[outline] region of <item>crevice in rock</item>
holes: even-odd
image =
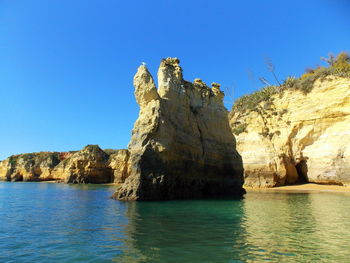
[[[197,126],[199,133],[200,137],[199,137],[202,147],[202,156],[206,155],[205,154],[205,150],[204,141],[203,137],[202,132],[198,124],[198,123],[197,121]]]

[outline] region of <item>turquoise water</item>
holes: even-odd
[[[331,193],[249,193],[241,200],[170,201],[166,202],[119,202],[108,198],[112,193],[114,188],[105,186],[71,185],[48,183],[10,183],[2,182],[0,186],[0,262],[162,262],[350,262],[350,195]]]

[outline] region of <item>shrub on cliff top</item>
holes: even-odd
[[[335,74],[337,76],[350,78],[350,57],[347,53],[343,52],[341,52],[337,57],[332,66],[334,72],[332,73]]]
[[[103,151],[109,155],[113,155],[112,154],[118,153],[119,150],[113,149],[104,149]]]
[[[277,93],[277,87],[275,86],[267,86],[262,89],[255,92],[249,95],[246,95],[241,97],[236,100],[233,106],[233,109],[255,110],[257,105],[261,102],[264,101],[268,101],[271,97],[272,95]]]
[[[303,75],[298,78],[293,77],[289,77],[284,81],[282,85],[278,86],[267,86],[262,89],[255,92],[251,94],[243,96],[239,98],[235,101],[233,106],[232,111],[256,110],[259,103],[265,101],[269,101],[271,97],[275,94],[280,93],[287,89],[291,89],[298,90],[306,94],[312,90],[314,83],[318,78],[322,80],[328,76],[336,76],[341,77],[350,78],[350,57],[346,52],[340,52],[336,57],[330,53],[329,58],[321,58],[328,63],[328,67],[320,67],[308,69],[306,71]]]
[[[293,83],[284,83],[284,89],[293,88],[291,89],[299,90],[305,94],[309,93],[312,90],[314,82],[318,79],[322,80],[326,77],[330,75],[335,75],[332,68],[320,67],[317,68],[304,74],[298,79]]]
[[[306,94],[312,90],[314,82],[318,79],[322,80],[328,76],[334,76],[350,78],[350,58],[348,54],[344,52],[340,52],[336,57],[330,53],[329,58],[320,58],[328,63],[328,67],[317,67],[313,69],[307,69],[306,71],[300,78],[293,82],[284,82],[285,88],[293,88],[301,91]]]
[[[51,158],[54,163],[58,163],[59,162],[59,158],[58,157],[59,153],[57,152],[38,152],[34,153],[27,153],[23,154],[13,155],[9,157],[9,164],[15,166],[20,158],[21,159],[28,165],[34,165],[35,162],[39,163],[50,158]]]

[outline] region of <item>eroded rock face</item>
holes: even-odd
[[[224,94],[216,83],[210,88],[198,78],[192,83],[183,80],[182,71],[177,58],[168,58],[162,60],[158,73],[158,91],[150,73],[144,65],[140,66],[134,78],[135,96],[140,108],[139,117],[135,123],[129,145],[130,157],[130,175],[118,191],[114,194],[114,198],[122,200],[155,200],[242,195],[243,172],[241,159],[235,148],[235,141],[229,126],[227,112],[222,102]]]
[[[129,152],[126,150],[110,150],[105,152],[96,145],[88,145],[79,151],[73,152],[45,152],[16,155],[10,157],[0,163],[0,180],[11,181],[47,181],[52,180],[70,183],[122,183],[128,175],[128,166]]]
[[[270,187],[294,183],[301,181],[330,184],[337,184],[350,185],[350,79],[329,77],[323,81],[319,80],[315,82],[313,90],[307,95],[295,90],[285,91],[281,96],[275,95],[271,103],[261,103],[256,111],[249,111],[245,112],[233,111],[230,115],[230,124],[234,131],[238,127],[246,126],[246,130],[237,136],[237,149],[242,156],[245,173],[245,185],[255,187]]]
[[[69,158],[65,160],[56,166],[53,172],[54,175],[62,180],[67,183],[107,183],[112,182],[112,170],[108,167],[108,163],[109,155],[107,154],[101,149],[96,145],[88,145],[81,150],[75,153]]]
[[[123,183],[130,173],[129,157],[130,155],[128,150],[124,149],[120,150],[118,150],[114,153],[109,156],[109,162],[108,166],[111,170],[113,175],[113,182],[118,184]]]
[[[61,161],[63,157],[62,153],[56,152],[41,152],[39,153],[33,153],[16,155],[12,156],[5,160],[0,163],[0,180],[13,181],[40,181],[57,180],[52,173],[55,166]],[[71,153],[65,153],[65,156],[67,156]]]

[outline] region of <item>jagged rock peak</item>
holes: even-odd
[[[165,58],[161,60],[161,67],[164,64],[170,65],[175,67],[179,66],[180,62],[180,60],[179,59],[175,57],[176,58],[167,57],[169,58]]]
[[[198,89],[205,89],[210,90],[209,86],[199,78],[195,78],[193,83],[194,87]]]
[[[139,116],[134,126],[129,146],[130,156],[129,160],[130,174],[123,184],[113,197],[122,200],[157,200],[242,195],[243,173],[241,159],[235,148],[235,140],[230,130],[227,114],[228,113],[222,102],[223,94],[219,89],[219,85],[215,83],[213,89],[209,88],[205,83],[198,79],[192,83],[184,80],[178,58],[166,58],[161,61],[158,73],[158,91],[156,88],[152,77],[144,65],[139,68],[134,78],[135,96],[140,108]]]
[[[180,60],[177,58],[173,58],[169,57],[161,60],[160,68],[167,68],[172,70],[177,74],[179,78],[182,78],[182,71],[183,71],[180,65]]]
[[[169,70],[170,70],[174,71],[175,75],[176,73],[178,78],[182,78],[182,71],[183,71],[180,65],[180,60],[177,58],[173,58],[169,57],[161,60],[160,68],[164,69],[165,68]]]
[[[180,60],[177,58],[166,58],[161,60],[160,66],[157,74],[158,76],[158,90],[155,84],[154,80],[144,63],[139,67],[134,79],[135,95],[137,103],[139,104],[141,108],[151,101],[161,99],[170,100],[174,102],[176,97],[187,96],[192,101],[197,101],[200,96],[206,105],[211,102],[209,97],[217,97],[212,99],[212,102],[217,103],[222,103],[224,94],[220,89],[220,84],[213,82],[211,88],[199,78],[196,78],[193,83],[187,81],[183,79],[182,69],[179,64]],[[200,92],[199,93],[193,92],[194,89]]]
[[[212,88],[214,88],[220,90],[221,85],[218,83],[214,82],[211,84]]]
[[[153,100],[155,100],[159,99],[159,96],[153,78],[145,65],[141,65],[138,69],[137,73],[134,77],[133,83],[135,88],[135,95],[137,102],[140,106],[142,106]]]

